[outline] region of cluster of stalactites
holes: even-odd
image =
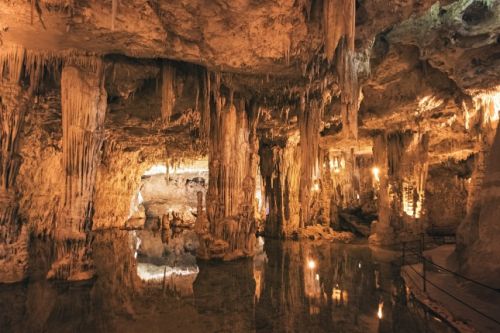
[[[357,140],[358,135],[357,120],[359,105],[359,90],[357,68],[355,58],[355,46],[354,42],[355,34],[355,0],[324,0],[323,5],[324,51],[325,56],[330,63],[336,57],[336,69],[339,76],[339,84],[341,92],[341,114],[343,126],[342,132],[345,138]]]
[[[84,230],[91,228],[88,224],[91,218],[92,202],[96,173],[100,160],[100,154],[104,138],[103,127],[107,104],[107,95],[104,85],[103,68],[102,63],[98,58],[88,62],[91,66],[71,65],[65,65],[61,79],[61,93],[63,136],[63,166],[66,174],[65,183],[65,190],[64,213],[61,221],[63,225],[58,228],[63,238],[78,235],[83,236]]]
[[[301,227],[305,226],[311,218],[309,210],[310,205],[311,193],[313,190],[313,182],[319,175],[319,169],[318,165],[319,157],[319,150],[320,128],[324,107],[322,103],[312,99],[308,104],[304,95],[301,99],[299,118],[300,145],[301,153],[300,199],[301,207]]]
[[[170,62],[165,60],[162,64],[162,73],[161,104],[161,115],[163,124],[166,128],[169,125],[176,98],[175,93],[175,79],[176,73],[175,68]]]
[[[29,79],[30,90],[36,92],[42,82],[45,73],[51,72],[54,76],[58,76],[62,64],[72,64],[91,69],[96,71],[100,63],[95,56],[82,54],[74,50],[70,50],[59,52],[25,49],[24,47],[15,45],[2,45],[0,52],[0,81],[9,81],[15,83],[19,83],[26,78]]]

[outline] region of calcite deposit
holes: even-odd
[[[301,238],[350,241],[365,237],[371,245],[397,248],[404,241],[420,240],[422,236],[454,236],[460,273],[497,287],[500,280],[498,209],[499,205],[500,19],[500,2],[492,0],[400,0],[380,1],[328,0],[247,1],[43,0],[9,0],[0,2],[0,282],[18,282],[28,277],[30,237],[45,237],[53,243],[53,256],[47,278],[59,280],[86,280],[96,276],[94,243],[99,232],[110,229],[131,232],[131,250],[141,266],[199,260],[230,260],[255,256],[258,235],[276,239]]]

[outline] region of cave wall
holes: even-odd
[[[425,199],[426,225],[427,233],[439,235],[451,235],[455,234],[456,230],[466,215],[467,202],[469,191],[470,179],[474,161],[472,157],[471,159],[460,161],[451,160],[429,166],[429,173],[426,185]]]
[[[500,287],[498,276],[500,276],[500,262],[498,254],[500,250],[500,223],[498,217],[500,213],[500,206],[498,203],[500,199],[500,130],[498,129],[486,163],[486,171],[480,193],[480,206],[478,214],[477,227],[477,236],[471,239],[467,245],[463,254],[462,270],[471,276],[487,283],[495,287]]]

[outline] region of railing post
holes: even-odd
[[[423,254],[422,256],[423,273],[423,290],[424,292],[428,291],[426,289],[426,261],[424,257],[423,258]]]
[[[422,232],[421,237],[420,248],[420,252],[422,264],[423,278],[423,291],[426,292],[426,261],[423,253],[425,249],[425,234],[426,233]]]
[[[402,264],[400,265],[404,266],[405,262],[405,258],[406,246],[406,242],[403,241],[402,244]]]

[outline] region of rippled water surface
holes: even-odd
[[[73,283],[62,283],[45,280],[45,275],[50,265],[51,247],[43,241],[33,241],[32,246],[32,257],[29,280],[13,285],[0,285],[0,332],[267,332],[407,332],[444,331],[444,326],[430,317],[425,322],[415,307],[408,304],[406,294],[399,275],[399,267],[393,263],[391,254],[362,245],[340,245],[331,243],[260,241],[261,249],[255,258],[227,263],[197,262],[193,259],[149,258],[137,256],[130,233],[122,231],[95,234],[92,253],[97,274],[93,281]]]

